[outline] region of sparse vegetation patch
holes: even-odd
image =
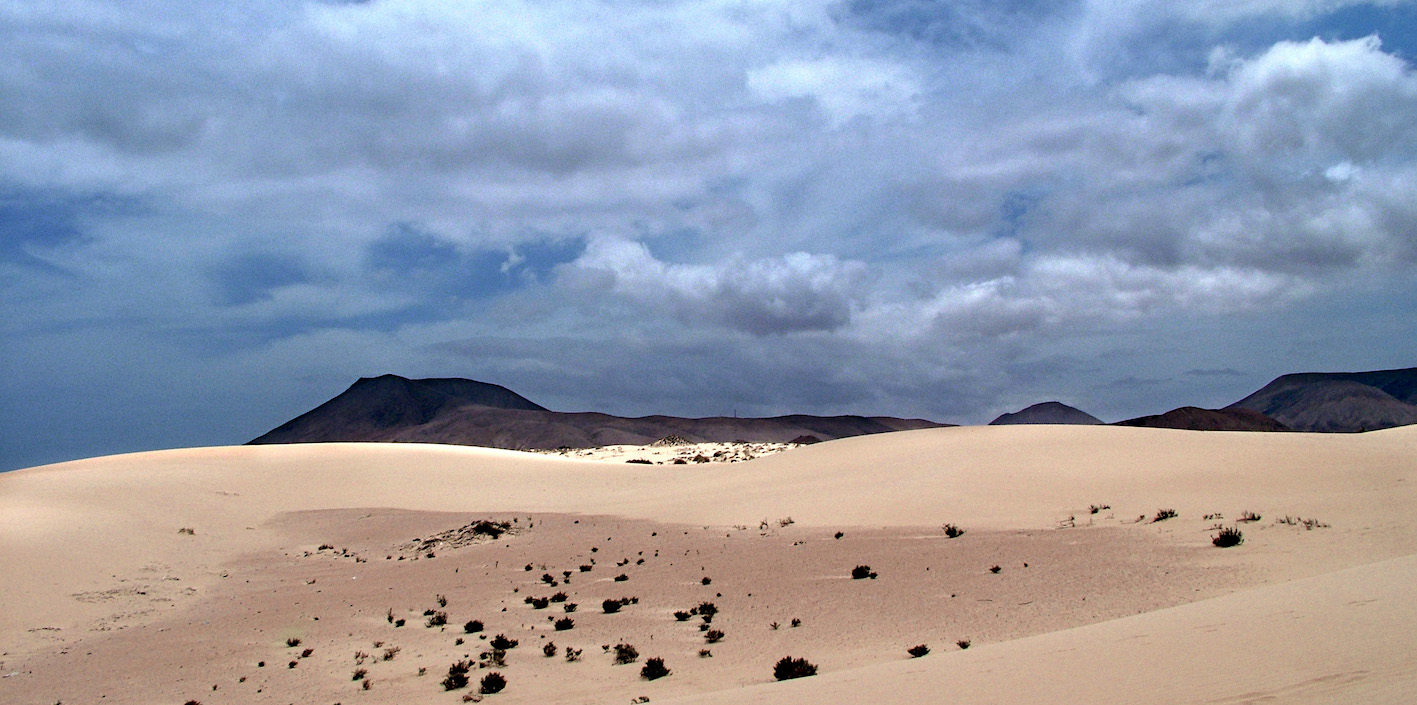
[[[811,676],[817,674],[817,666],[802,658],[784,657],[774,665],[774,676],[778,681]]]

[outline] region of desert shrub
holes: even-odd
[[[577,611],[578,605],[577,603],[572,603],[568,602],[562,605],[564,613],[573,613]]]
[[[721,630],[712,629],[706,632],[705,637],[706,641],[711,644],[721,641],[725,635]]]
[[[500,692],[506,687],[507,681],[499,672],[490,672],[481,679],[479,690],[482,694],[494,694]]]
[[[908,653],[913,657],[918,658],[928,654],[930,650],[928,646],[924,644],[919,644],[908,649]]]
[[[461,660],[450,665],[447,676],[441,683],[446,691],[450,691],[462,688],[467,686],[469,682],[468,673],[472,666],[471,662],[465,660]]]
[[[686,621],[692,616],[690,612],[681,610],[673,613],[677,621]]]
[[[293,660],[289,662],[288,663],[288,668],[293,669],[298,665],[298,661],[294,660]]]
[[[647,659],[641,671],[641,676],[648,680],[654,680],[671,674],[671,670],[664,666],[663,658],[657,657]]]
[[[1101,505],[1095,504],[1089,506],[1089,514],[1097,514],[1101,511],[1110,509],[1110,505]]]
[[[1178,515],[1175,509],[1159,509],[1152,519],[1152,523],[1154,523],[1177,517]]]
[[[296,637],[287,638],[285,642],[288,647],[292,648],[297,646],[301,643],[301,639]]]
[[[621,582],[628,581],[629,578],[628,575],[622,573],[614,577],[614,581]]]
[[[1239,522],[1251,522],[1258,521],[1262,518],[1261,515],[1248,511],[1244,511],[1237,520]]]
[[[541,576],[541,581],[546,584],[550,585],[554,585],[557,581],[548,573],[546,573]]]
[[[871,568],[867,565],[859,565],[852,569],[851,576],[854,579],[865,579],[869,577],[871,573]]]
[[[368,670],[364,668],[358,668],[353,672],[352,676],[352,680],[355,681],[363,680],[368,673]]]
[[[838,531],[834,534],[834,538],[839,540],[839,539],[843,538],[844,534],[843,532],[839,531]]]
[[[524,571],[529,572],[533,570],[533,565],[529,563],[525,565],[524,570]]]
[[[406,619],[400,618],[395,620],[393,624],[397,628],[404,626],[406,623]]]
[[[466,642],[465,641],[462,637],[459,637],[455,639],[455,645],[462,645]]]
[[[383,661],[390,661],[394,659],[401,650],[401,647],[395,646],[391,646],[384,650],[382,658]]]
[[[178,530],[178,534],[191,535],[195,535],[195,530],[191,527],[183,527]]]
[[[468,634],[477,633],[483,631],[484,627],[483,623],[479,620],[471,620],[464,624],[465,633],[470,633]]]
[[[943,527],[945,535],[949,538],[956,538],[960,536],[965,532],[956,525],[947,523]]]
[[[589,572],[593,570],[593,565],[583,564],[578,567],[580,572]]]
[[[774,622],[770,623],[770,629],[774,630],[778,630],[780,626],[778,622],[774,621]]]
[[[482,662],[479,666],[483,668],[494,667],[504,667],[507,665],[506,658],[506,649],[494,649],[482,653],[478,656]]]
[[[428,608],[423,612],[423,616],[431,616],[435,614],[436,610],[432,608]]]
[[[391,608],[386,612],[386,618],[388,623],[393,623],[394,619],[393,612]]]
[[[816,675],[817,666],[802,658],[784,657],[774,665],[774,677],[779,681]]]
[[[636,648],[629,644],[621,643],[614,646],[615,658],[615,663],[621,665],[633,662],[638,658],[638,652]]]
[[[706,648],[704,648],[699,650],[698,654],[700,658],[708,658],[712,657],[712,651]]]
[[[553,603],[563,603],[567,601],[568,597],[567,593],[563,592],[557,592],[549,598],[549,601]]]
[[[791,621],[791,627],[795,628],[801,626],[802,622],[801,618],[793,618]]]
[[[498,633],[489,643],[492,648],[498,650],[508,650],[514,648],[519,644],[518,640],[510,639],[503,634]]]
[[[639,464],[650,465],[654,464],[650,460],[641,458],[627,459],[625,463],[632,464]]]
[[[963,639],[956,642],[958,647],[961,649],[968,649],[971,645],[971,641],[967,639]]]
[[[1001,566],[997,565],[993,565],[989,570],[991,573],[998,574],[1001,570]]]
[[[701,585],[707,586],[712,583],[712,579],[706,576],[701,579]]]
[[[550,599],[545,597],[538,597],[530,599],[530,603],[534,609],[545,609],[550,604]]]
[[[430,616],[426,622],[426,626],[430,628],[439,626],[443,626],[447,624],[447,613],[439,611]]]
[[[564,650],[565,660],[569,662],[574,662],[579,660],[583,652],[583,649],[575,649],[568,647]]]
[[[307,648],[301,651],[301,658],[308,658],[313,652],[313,648]]]
[[[608,614],[615,613],[619,611],[622,606],[621,601],[616,599],[607,599],[602,602],[603,611]]]
[[[554,629],[557,631],[565,631],[573,629],[574,625],[574,620],[569,617],[563,617],[554,621]]]
[[[1244,540],[1242,533],[1238,528],[1227,527],[1221,529],[1218,535],[1214,536],[1212,540],[1214,546],[1223,548],[1236,546],[1242,544]]]
[[[447,600],[446,596],[440,594],[436,596],[436,600],[440,607],[447,607]]]
[[[549,658],[556,656],[558,652],[558,648],[554,642],[548,642],[542,647],[543,655]]]

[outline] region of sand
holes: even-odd
[[[0,482],[0,702],[102,702],[462,702],[489,670],[472,668],[472,686],[447,692],[440,684],[452,662],[477,659],[497,633],[521,642],[497,669],[509,683],[491,702],[991,702],[1397,702],[1417,699],[1417,495],[1417,427],[1353,435],[1220,433],[1105,427],[1016,426],[944,428],[844,439],[733,463],[643,465],[463,447],[357,444],[189,449],[100,458],[5,473]],[[505,522],[514,532],[462,543],[424,542],[482,518]],[[790,654],[820,667],[812,678],[774,682],[773,663]],[[1242,529],[1245,543],[1221,550],[1210,543],[1220,526]],[[649,682],[639,670],[649,657],[662,657],[672,674]],[[711,623],[674,616],[706,602],[719,608]],[[604,647],[634,644],[638,660],[618,666]],[[578,608],[526,603],[560,593]],[[428,626],[428,611],[447,613],[447,624]],[[852,579],[857,565],[868,565],[877,578]],[[634,598],[612,615],[601,602]],[[932,649],[923,659],[905,653],[919,643]],[[465,634],[464,623],[476,618],[485,630]],[[1152,521],[1160,509],[1175,509],[1176,518]],[[1245,510],[1263,518],[1237,524]],[[966,531],[949,539],[945,523]]]

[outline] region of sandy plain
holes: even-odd
[[[887,703],[1417,702],[1417,427],[1351,435],[1217,433],[1107,427],[1013,426],[932,429],[831,441],[734,463],[641,465],[466,447],[344,444],[187,449],[99,458],[0,474],[0,703],[455,703],[475,694],[479,678],[495,669],[509,684],[489,702]],[[440,685],[451,662],[478,658],[498,633],[519,641],[502,667],[471,670],[471,687],[447,691]],[[783,656],[803,657],[820,668],[814,677],[775,682],[772,665]],[[515,529],[496,538],[438,539],[484,518]],[[1241,529],[1245,543],[1221,550],[1210,541],[1222,526]],[[662,657],[671,675],[650,682],[639,671],[649,657]],[[707,602],[718,608],[711,624],[674,616]],[[636,646],[637,662],[617,666],[611,653],[620,642]],[[609,614],[601,603],[621,598],[634,601]],[[447,613],[447,625],[428,626],[429,611]],[[852,579],[857,565],[868,565],[877,578]],[[540,609],[525,600],[566,594]],[[931,648],[922,659],[906,654],[917,643]],[[1178,516],[1153,522],[1161,508]],[[965,530],[949,539],[945,523]]]

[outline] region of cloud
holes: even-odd
[[[166,370],[211,397],[205,370],[258,367],[324,383],[375,373],[507,375],[530,393],[539,384],[569,407],[616,406],[650,414],[661,400],[687,395],[676,411],[896,411],[967,421],[1045,398],[1072,398],[1093,412],[1135,416],[1184,384],[1097,388],[1095,379],[1157,379],[1180,370],[1225,369],[1197,339],[1315,370],[1344,354],[1385,366],[1409,364],[1373,330],[1404,331],[1414,319],[1400,296],[1417,270],[1417,111],[1409,9],[1336,0],[1156,3],[896,0],[449,3],[436,0],[321,2],[254,0],[237,13],[214,3],[89,1],[0,5],[0,97],[0,286],[8,302],[3,355],[14,379],[85,375],[150,384]],[[1274,353],[1272,339],[1300,340],[1299,330],[1352,330],[1348,338]],[[1181,375],[1185,385],[1207,384],[1208,401],[1234,397],[1242,378]],[[64,397],[36,382],[0,401]],[[254,409],[261,397],[233,382],[226,393]],[[1156,340],[1168,351],[1162,365],[1141,351]],[[742,379],[716,394],[723,368]],[[577,379],[564,391],[541,376]],[[105,354],[128,339],[128,354]]]
[[[643,244],[620,239],[604,237],[593,239],[584,255],[569,266],[584,281],[591,281],[607,290],[641,304],[669,312],[687,322],[705,321],[758,335],[835,330],[847,324],[866,269],[860,262],[842,262],[833,256],[795,252],[778,257],[753,260],[736,260],[710,265],[669,264],[656,259]]]

